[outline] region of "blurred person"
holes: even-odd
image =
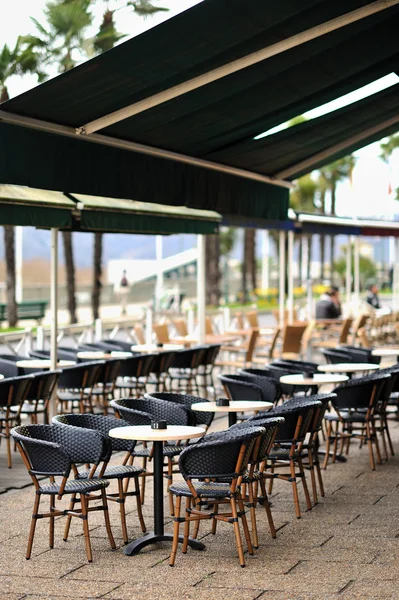
[[[123,270],[122,277],[120,283],[120,289],[119,289],[121,305],[122,313],[122,315],[126,315],[127,304],[129,288],[129,282],[128,282],[126,270]]]
[[[377,284],[373,284],[369,286],[369,290],[366,298],[366,302],[375,309],[380,309],[381,307],[380,301],[379,299],[378,292],[379,290]]]
[[[342,313],[340,301],[339,287],[331,286],[320,298],[316,305],[316,319],[336,319],[340,317]]]

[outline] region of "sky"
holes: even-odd
[[[384,164],[379,157],[380,151],[378,142],[356,152],[357,162],[354,170],[351,184],[347,182],[339,184],[337,192],[337,215],[346,216],[392,218],[397,214],[399,219],[399,202],[394,200],[394,194],[388,195],[389,189],[395,190],[399,185],[399,150],[394,154],[390,165]],[[0,45],[6,43],[12,46],[20,34],[35,33],[35,27],[29,17],[34,17],[41,22],[46,0],[10,0],[0,22]],[[161,12],[145,19],[137,16],[127,9],[115,12],[117,28],[132,37],[199,3],[202,0],[155,0],[158,5],[169,8],[169,12]],[[16,77],[9,80],[9,96],[15,96],[35,86],[37,82],[35,76],[24,76],[24,78]],[[98,0],[96,4],[93,31],[88,30],[89,35],[94,34],[98,28],[107,2]],[[338,99],[329,107],[318,108],[304,115],[308,118],[319,116],[328,109],[339,108],[349,101]],[[370,86],[368,93],[382,88],[379,81]],[[352,95],[352,101],[365,96],[360,90]],[[108,4],[111,9],[121,3],[114,0],[109,0]],[[397,78],[391,79],[391,83],[397,82]]]

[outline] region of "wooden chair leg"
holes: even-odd
[[[34,504],[28,541],[28,543],[26,555],[26,559],[29,560],[31,556],[31,554],[35,532],[38,515],[39,508],[40,502],[40,494],[36,494]]]
[[[316,482],[315,469],[313,461],[313,454],[311,449],[309,448],[308,452],[309,466],[310,473],[311,477],[311,481],[313,498],[314,505],[318,505],[318,500]]]
[[[191,503],[192,499],[188,496],[186,499],[185,515],[184,532],[184,536],[182,548],[182,553],[186,554],[187,553],[189,534],[190,530],[189,511],[191,507]]]
[[[317,457],[317,461],[315,464],[316,471],[319,485],[321,497],[325,497],[324,485],[323,481],[322,476],[319,459]]]
[[[324,469],[326,469],[328,464],[331,441],[332,429],[332,425],[329,421],[326,436],[326,452],[324,461],[323,466]]]
[[[307,506],[308,510],[312,510],[312,505],[308,489],[305,473],[303,466],[302,460],[298,456],[297,460],[301,476],[302,483],[304,491]]]
[[[217,520],[215,517],[218,515],[219,505],[217,502],[214,504],[213,511],[214,515],[215,515],[212,519],[212,526],[211,531],[212,535],[215,535],[216,534],[217,524]],[[199,520],[198,523],[199,525]]]
[[[118,501],[119,505],[121,522],[122,532],[122,537],[125,544],[129,543],[128,542],[128,537],[126,521],[125,500],[125,496],[123,488],[123,480],[118,479]]]
[[[64,530],[63,541],[65,541],[66,542],[68,538],[69,532],[72,516],[68,515],[67,514],[66,521]],[[73,494],[71,497],[69,506],[68,510],[71,511],[75,508],[74,507],[75,503],[79,501],[76,498],[76,494]]]
[[[290,463],[290,467],[292,483],[292,487],[294,502],[296,516],[299,520],[301,517],[301,513],[300,509],[298,492],[297,485],[295,470],[295,465],[293,461],[291,459]]]
[[[267,517],[272,538],[276,538],[276,531],[273,518],[270,507],[270,505],[267,494],[264,480],[262,479],[260,482],[261,487],[262,495],[264,499],[264,505]]]
[[[371,437],[371,433],[370,424],[366,422],[366,428],[367,442],[369,450],[369,454],[370,464],[372,470],[375,470],[375,462],[373,450],[373,446]]]
[[[240,531],[238,520],[237,510],[236,503],[236,498],[232,497],[230,500],[231,509],[233,518],[234,519],[233,523],[236,541],[236,545],[240,563],[241,567],[245,567],[245,562]]]
[[[244,503],[240,492],[237,499],[239,508],[241,515],[241,519],[245,537],[247,545],[248,553],[251,555],[255,554],[254,553],[253,547],[250,534],[246,517]]]
[[[90,538],[88,523],[88,512],[87,499],[85,494],[80,494],[81,507],[82,517],[83,529],[85,541],[87,558],[90,563],[92,562],[92,554]]]
[[[49,547],[52,549],[54,546],[54,525],[55,519],[53,515],[49,520],[50,521],[49,532]],[[55,499],[54,495],[50,495],[50,515],[55,509]]]
[[[139,482],[137,477],[134,477],[134,482],[136,498],[137,512],[142,532],[145,533],[146,531],[146,527],[142,511],[142,507],[140,495],[140,491]]]
[[[253,483],[249,483],[248,488],[248,495],[250,511],[252,538],[253,547],[256,549],[259,547],[258,536],[256,517],[256,509],[254,499]]]
[[[180,519],[181,501],[181,497],[177,495],[175,504],[174,527],[174,532],[173,536],[172,549],[170,557],[169,565],[173,567],[175,562],[179,538]]]
[[[11,446],[10,427],[8,421],[6,421],[5,424],[5,435],[6,439],[7,455],[7,464],[8,468],[12,468]]]
[[[111,548],[116,550],[116,546],[112,532],[109,516],[108,505],[105,488],[101,490],[101,495],[103,506],[104,517],[106,528],[107,533]]]

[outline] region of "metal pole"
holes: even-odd
[[[293,320],[294,296],[294,284],[293,263],[294,231],[288,231],[288,255],[287,264],[288,270],[288,323],[292,324]]]
[[[352,259],[351,261],[352,253],[352,237],[348,235],[348,242],[346,254],[346,300],[348,308],[348,313],[351,314],[351,295],[352,273]]]
[[[394,275],[393,294],[393,301],[396,311],[399,307],[399,238],[395,238],[395,259],[393,277]]]
[[[155,310],[159,313],[161,306],[161,300],[163,292],[164,283],[163,272],[163,263],[162,265],[163,257],[163,236],[157,234],[156,239],[156,251],[157,273],[156,279],[155,300]]]
[[[262,290],[266,290],[270,287],[269,284],[269,231],[264,229],[263,233],[262,256],[262,267],[261,282],[261,286]]]
[[[205,329],[206,307],[206,291],[205,287],[206,269],[205,243],[205,239],[203,235],[197,235],[197,242],[198,255],[197,262],[197,305],[198,309],[197,312],[199,329],[199,343],[202,344],[205,342],[205,335],[206,327]]]
[[[355,239],[354,250],[354,286],[355,306],[355,310],[359,310],[360,300],[360,237],[356,235]]]
[[[50,350],[51,368],[53,370],[57,369],[58,355],[58,344],[57,340],[58,330],[58,228],[52,228],[51,231],[51,346]],[[52,417],[56,412],[56,406],[57,398],[55,391],[50,406],[50,411]]]
[[[16,279],[16,302],[21,303],[23,299],[23,227],[18,225],[15,229],[15,257]]]
[[[279,234],[279,323],[281,329],[284,326],[285,302],[285,231],[280,231]]]
[[[192,336],[194,335],[195,325],[195,317],[193,308],[190,308],[187,312],[187,327],[188,333],[191,337]]]
[[[150,307],[147,307],[146,312],[146,321],[145,340],[147,345],[150,345],[152,342],[152,327],[153,315],[152,311]]]

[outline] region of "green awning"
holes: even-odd
[[[221,215],[212,211],[203,211],[191,209],[184,207],[173,207],[122,199],[96,197],[78,194],[68,195],[78,201],[79,219],[75,221],[75,229],[83,231],[97,231],[127,233],[167,234],[185,233],[190,234],[211,234],[218,232],[218,225],[221,220]]]
[[[0,185],[0,225],[10,225],[33,226],[43,228],[57,228],[65,230],[120,233],[167,234],[188,233],[186,234],[211,234],[217,232],[221,216],[213,211],[203,211],[178,207],[172,207],[127,200],[62,193],[13,185]]]
[[[72,215],[75,208],[75,203],[70,200],[63,194],[59,192],[37,189],[14,185],[0,184],[0,225],[29,226],[48,228],[71,228],[73,220]]]

